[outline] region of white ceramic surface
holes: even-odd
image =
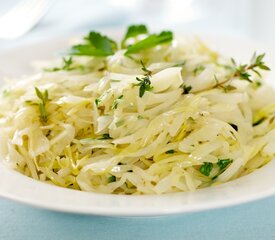
[[[36,181],[12,170],[6,168],[0,161],[0,196],[23,203],[39,207],[60,211],[86,214],[90,214],[114,216],[150,216],[192,212],[235,205],[262,198],[275,194],[275,161],[271,161],[270,163],[258,170],[246,176],[222,185],[198,190],[194,192],[160,195],[134,196],[101,194],[84,192],[61,188]],[[53,39],[10,50],[0,53],[0,79],[2,84],[4,76],[17,76],[31,72],[30,62],[37,59],[41,60],[53,57],[57,53],[65,50],[67,45],[67,39]],[[254,51],[267,53],[267,63],[273,69],[275,69],[275,51],[265,46],[260,46],[248,40],[238,39],[231,39],[224,37],[206,37],[202,37],[211,47],[220,51],[224,54],[242,60],[248,61]],[[271,71],[267,77],[268,82],[272,85],[272,79],[275,79],[275,74]]]

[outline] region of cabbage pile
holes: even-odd
[[[68,56],[55,62],[49,62],[46,68],[38,74],[13,81],[4,87],[0,102],[0,154],[5,165],[15,169],[25,175],[44,182],[68,188],[94,192],[121,194],[158,194],[193,190],[226,182],[252,172],[267,163],[275,156],[275,91],[262,82],[262,72],[269,69],[263,61],[265,54],[254,54],[249,64],[239,64],[234,59],[226,58],[211,50],[197,38],[174,38],[173,32],[165,31],[152,35],[144,25],[134,25],[129,27],[121,44],[97,32],[91,32],[68,51]]]

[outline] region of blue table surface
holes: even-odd
[[[275,239],[275,196],[261,201],[233,207],[196,213],[180,215],[175,215],[163,217],[139,218],[120,218],[78,215],[54,212],[21,205],[5,200],[0,200],[0,240],[32,240],[36,239],[43,240],[54,239],[63,240],[83,240],[90,239],[103,240],[112,239],[116,240],[140,239],[144,240],[165,239],[220,240],[266,240]]]
[[[52,239],[66,240],[75,239],[81,240],[90,239],[120,239],[144,239],[158,240],[165,239],[196,239],[200,240],[215,239],[227,240],[232,239],[266,240],[275,239],[275,196],[259,201],[227,208],[195,213],[163,217],[141,218],[119,218],[92,216],[85,216],[48,211],[34,208],[6,200],[0,198],[0,240],[35,240]],[[131,4],[118,5],[121,1],[111,1],[80,0],[76,1],[70,0],[61,0],[56,2],[48,14],[38,26],[28,34],[18,40],[8,41],[0,41],[0,50],[33,41],[42,39],[46,37],[84,31],[88,29],[115,26],[124,26],[132,22],[145,22],[157,27],[163,27],[166,21],[156,17],[153,13],[160,14],[161,8],[158,4],[158,11],[147,11],[147,5],[135,13],[132,4],[136,4],[134,8],[138,8],[137,4],[145,1],[131,1]],[[245,3],[252,3],[248,0],[243,0],[241,5],[237,0],[231,1],[227,0],[221,1],[213,0],[216,4],[204,6],[211,16],[211,7],[220,7],[219,12],[223,14],[221,19],[217,14],[214,19],[198,20],[188,24],[177,21],[176,14],[168,15],[163,12],[167,18],[173,20],[174,27],[184,27],[188,29],[215,31],[229,35],[252,34],[252,28],[248,27],[249,14],[246,10],[253,9],[246,7]],[[261,24],[263,20],[260,15],[271,18],[275,15],[268,9],[273,9],[262,2],[273,4],[269,0],[263,0],[260,5],[253,5],[255,9],[261,8],[266,10],[257,13],[257,22],[253,21],[253,27],[262,34],[255,34],[255,38],[263,35],[265,28],[269,29],[268,22]],[[238,8],[243,9],[242,14],[231,21],[232,15],[227,14],[233,6],[232,2],[238,3]],[[0,14],[13,5],[18,0],[0,0]],[[269,40],[274,41],[272,31],[266,31]],[[254,4],[260,1],[253,0]],[[162,4],[166,1],[157,1]],[[169,28],[169,23],[164,26]],[[163,9],[169,9],[166,5]],[[256,29],[258,23],[260,28]],[[208,24],[206,28],[204,24]]]

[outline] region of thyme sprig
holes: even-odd
[[[231,61],[233,65],[233,73],[227,78],[223,81],[219,82],[216,77],[215,75],[214,78],[216,82],[214,86],[194,92],[192,93],[197,93],[215,88],[224,88],[224,84],[225,84],[231,81],[235,78],[239,78],[240,80],[244,80],[249,82],[251,83],[255,83],[252,79],[251,71],[258,75],[260,78],[261,76],[259,70],[264,70],[269,71],[270,69],[265,63],[263,60],[265,56],[265,53],[258,55],[254,53],[249,64],[240,64],[238,65],[235,60],[231,57]]]
[[[136,79],[139,83],[133,85],[135,86],[139,86],[139,95],[140,99],[145,93],[145,91],[150,91],[154,88],[151,86],[151,82],[150,79],[152,76],[152,72],[148,69],[145,66],[142,60],[139,62],[141,62],[142,68],[141,68],[144,72],[144,76],[142,78],[136,77]]]
[[[41,101],[38,106],[39,106],[40,118],[41,121],[43,122],[47,122],[48,118],[48,114],[46,110],[46,104],[49,100],[48,95],[48,90],[46,90],[43,92],[42,92],[36,87],[35,86],[35,91],[37,96]]]
[[[258,70],[260,69],[269,71],[270,69],[263,61],[264,56],[265,58],[265,53],[258,55],[258,57],[256,53],[254,53],[250,62],[250,64],[241,64],[238,66],[233,58],[231,58],[232,63],[235,68],[234,77],[238,77],[242,80],[244,80],[248,81],[252,83],[251,75],[249,71],[253,71],[255,73],[260,77],[261,77],[261,75]]]
[[[68,58],[63,57],[63,65],[60,67],[48,68],[44,69],[45,71],[50,72],[54,72],[63,70],[66,71],[70,71],[75,69],[77,67],[72,67],[73,61],[72,57],[68,57]]]

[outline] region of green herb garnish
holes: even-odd
[[[95,101],[96,106],[98,107],[101,101],[99,98],[96,98]]]
[[[216,174],[213,178],[212,176],[212,180],[215,180],[219,175],[225,171],[225,169],[234,161],[231,159],[218,159],[217,166],[218,166],[220,170],[218,174]]]
[[[49,100],[48,95],[48,90],[46,90],[42,93],[37,87],[35,87],[35,91],[37,96],[41,101],[38,106],[39,106],[40,118],[41,121],[43,122],[47,122],[48,119],[48,115],[46,109],[46,104],[48,101]]]
[[[159,34],[152,34],[147,37],[144,39],[128,47],[126,53],[125,51],[125,55],[134,54],[146,49],[152,48],[160,44],[162,44],[170,42],[173,40],[173,33],[170,31],[164,31]]]
[[[127,39],[135,37],[141,34],[148,34],[148,30],[146,26],[144,25],[133,25],[129,26],[125,35],[123,39],[121,44],[122,48],[126,48],[127,47],[126,42]]]
[[[72,57],[67,58],[67,60],[64,56],[63,61],[63,65],[62,67],[58,67],[47,69],[45,69],[45,71],[52,72],[64,70],[65,71],[69,71],[74,69],[76,69],[72,67],[73,61]]]
[[[259,81],[254,81],[252,85],[253,88],[256,89],[260,88],[262,85],[263,84]]]
[[[145,67],[145,65],[141,59],[140,62],[142,66],[141,70],[142,69],[143,72],[144,70],[145,74],[146,75],[151,77],[152,73],[152,71],[151,71]]]
[[[112,139],[109,134],[104,134],[100,137],[96,139],[101,140]]]
[[[183,94],[189,94],[192,89],[192,86],[188,86],[184,85],[182,86],[183,90]]]
[[[112,107],[112,109],[117,109],[119,101],[120,100],[123,98],[123,95],[121,95],[115,100],[114,101]]]
[[[213,163],[209,162],[204,162],[202,166],[200,167],[200,171],[203,175],[208,176],[209,176],[213,168]]]
[[[175,153],[175,150],[172,149],[165,152],[167,154],[171,154]]]
[[[217,164],[220,169],[220,170],[224,170],[227,166],[233,162],[233,160],[231,159],[219,159],[217,163]]]
[[[143,62],[141,60],[142,70],[145,72],[144,77],[141,78],[137,77],[136,76],[136,80],[140,83],[138,83],[133,86],[137,86],[141,87],[139,89],[139,95],[140,99],[144,95],[145,91],[149,91],[153,89],[152,85],[151,87],[151,83],[150,79],[151,75],[152,72],[146,68]]]
[[[237,65],[236,61],[232,58],[231,57],[232,67],[228,66],[226,67],[231,70],[232,70],[232,74],[227,78],[223,81],[219,82],[216,77],[217,76],[214,76],[216,83],[214,86],[194,92],[195,93],[201,92],[207,90],[209,90],[213,88],[221,88],[226,92],[230,90],[234,90],[237,89],[233,86],[230,87],[224,86],[227,82],[229,82],[234,78],[240,78],[241,80],[245,80],[251,83],[255,83],[252,80],[251,71],[258,75],[260,78],[261,76],[259,70],[270,70],[263,61],[263,59],[265,55],[265,53],[258,55],[257,56],[255,52],[249,64],[243,64]]]
[[[232,57],[231,60],[235,68],[235,70],[234,77],[238,77],[242,80],[247,80],[245,81],[253,82],[251,78],[251,73],[250,75],[249,71],[252,71],[261,77],[261,75],[258,70],[259,69],[265,70],[269,70],[271,69],[264,64],[263,59],[265,55],[265,53],[258,55],[258,57],[256,53],[254,53],[252,58],[250,62],[250,64],[240,64],[238,67],[236,63],[236,62]]]
[[[108,183],[111,183],[116,181],[116,177],[113,175],[108,178]]]
[[[143,97],[144,93],[145,95],[145,91],[149,91],[152,90],[153,87],[149,84],[151,84],[150,78],[149,80],[149,77],[145,76],[147,77],[140,78],[136,77],[136,80],[140,82],[139,83],[134,85],[136,86],[140,86],[139,92],[139,96],[140,98]]]
[[[70,55],[87,56],[105,57],[114,54],[115,50],[117,50],[117,46],[116,42],[106,36],[104,36],[97,32],[91,32],[84,38],[85,42],[82,44],[75,45],[71,48]]]
[[[205,67],[202,65],[200,65],[196,67],[193,71],[194,76],[197,76],[198,75],[205,70]]]
[[[63,58],[63,62],[64,64],[62,68],[64,70],[71,70],[72,69],[71,66],[73,63],[72,57],[67,58],[69,59]]]

